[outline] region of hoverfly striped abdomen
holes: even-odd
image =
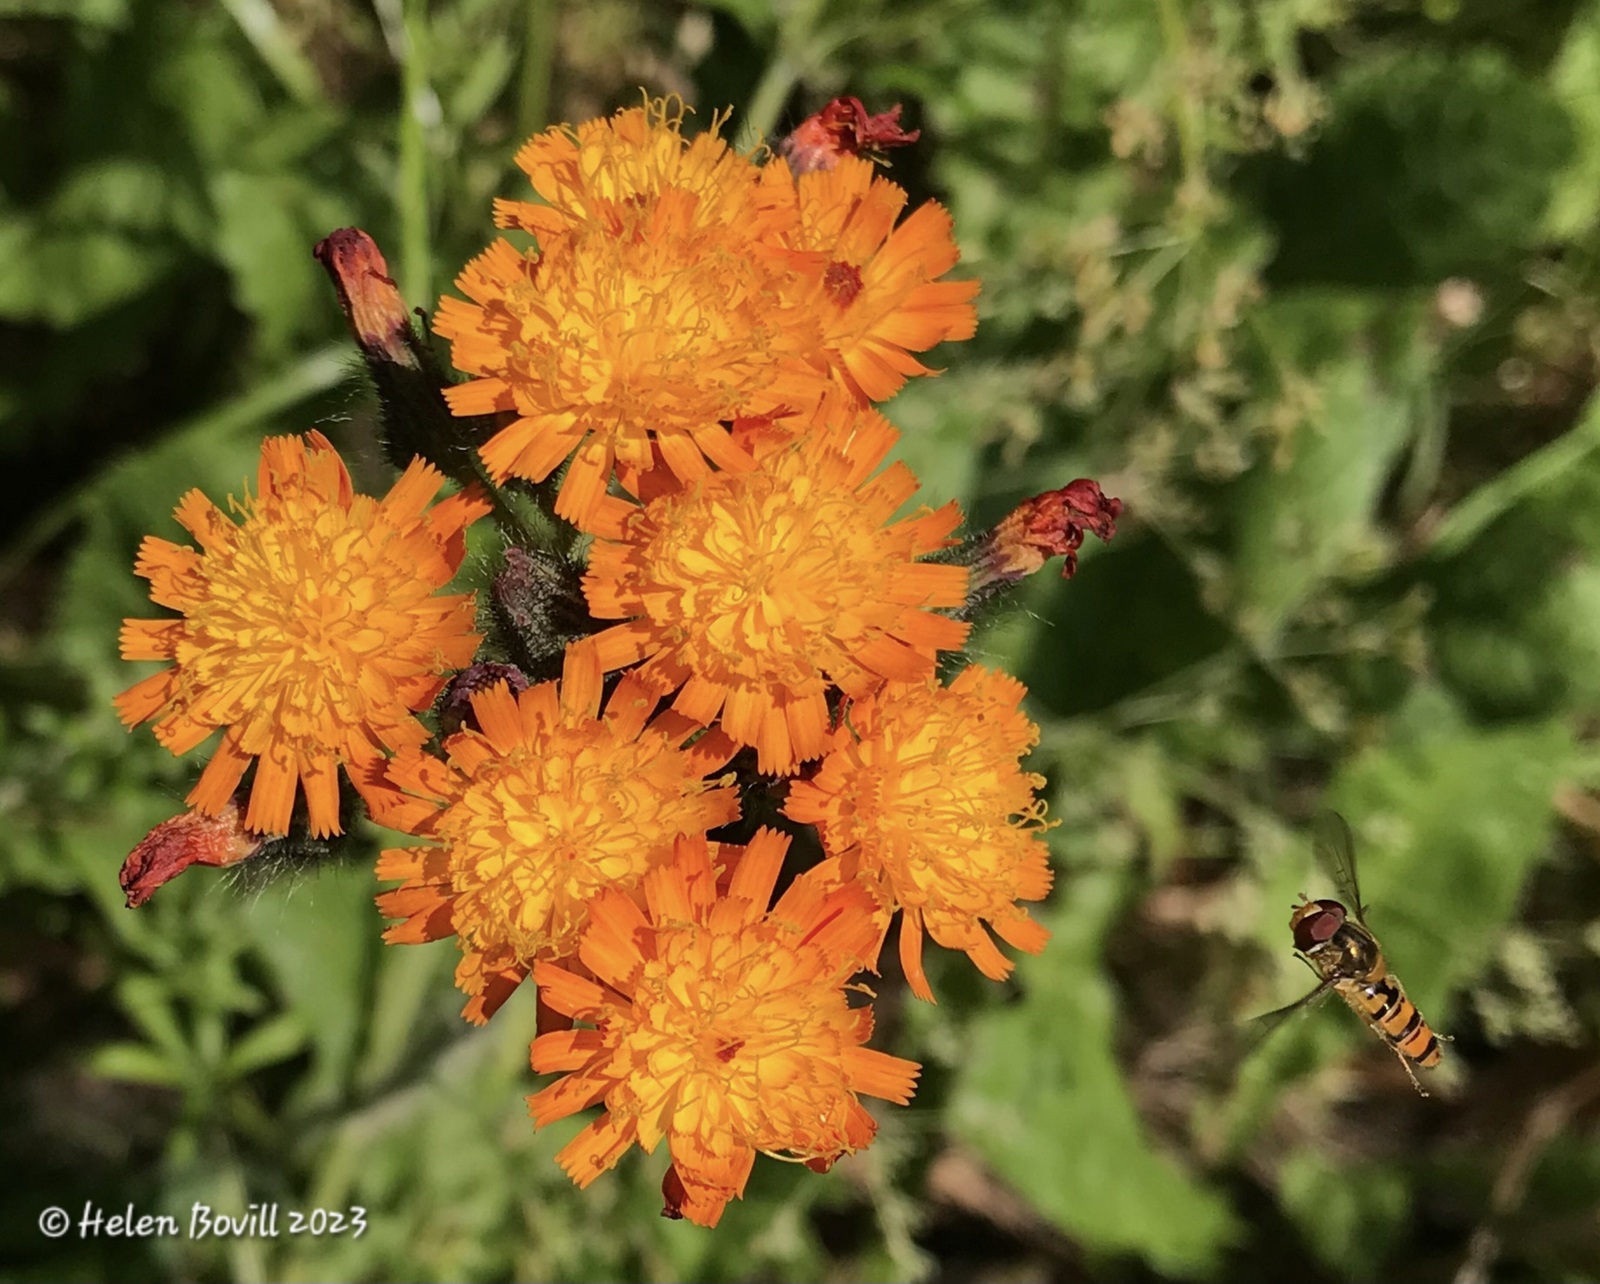
[[[1263,1031],[1277,1027],[1285,1017],[1307,1008],[1332,990],[1394,1051],[1415,1086],[1422,1091],[1411,1066],[1434,1067],[1442,1061],[1440,1041],[1388,967],[1377,939],[1366,925],[1356,872],[1353,840],[1343,819],[1331,811],[1318,818],[1314,847],[1345,901],[1331,899],[1311,900],[1304,897],[1291,909],[1290,926],[1296,951],[1318,975],[1319,986],[1296,1002],[1256,1020]]]
[[[1410,1001],[1398,979],[1390,973],[1359,986],[1359,1009],[1391,1045],[1405,1057],[1420,1066],[1427,1068],[1440,1064],[1442,1055],[1437,1038],[1417,1007]]]

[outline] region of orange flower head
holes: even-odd
[[[528,1099],[531,1115],[541,1127],[599,1102],[605,1110],[556,1156],[576,1185],[586,1187],[636,1142],[650,1154],[665,1140],[670,1154],[667,1213],[712,1227],[728,1201],[741,1196],[758,1151],[820,1167],[871,1142],[876,1128],[858,1093],[906,1104],[920,1067],[864,1046],[872,1030],[871,1008],[848,1006],[850,981],[874,952],[882,926],[871,897],[859,886],[837,886],[811,874],[803,876],[767,911],[789,838],[763,828],[746,849],[714,852],[702,837],[680,839],[673,862],[645,876],[643,904],[615,888],[596,898],[578,955],[588,978],[551,963],[537,964],[535,978],[546,1006],[592,1027],[539,1035],[532,1045],[533,1069],[565,1076]],[[718,897],[715,862],[732,856],[725,894]]]
[[[637,507],[609,500],[606,528],[592,546],[583,588],[594,618],[623,620],[595,637],[607,671],[642,662],[640,678],[658,692],[678,691],[673,707],[706,725],[717,717],[734,742],[756,746],[760,771],[784,773],[823,751],[827,738],[829,685],[862,696],[886,679],[917,680],[933,673],[937,652],[962,646],[969,626],[934,611],[963,604],[967,581],[966,568],[916,561],[941,546],[960,518],[954,504],[895,522],[888,520],[918,487],[915,478],[901,462],[873,476],[896,437],[884,418],[836,393],[823,401],[808,430],[767,439],[768,448],[753,471],[717,473]]]
[[[303,784],[313,837],[340,833],[338,770],[343,765],[354,779],[382,754],[423,744],[429,734],[413,714],[429,705],[451,671],[469,664],[477,643],[472,594],[439,596],[465,557],[464,528],[490,509],[480,496],[463,492],[428,508],[444,481],[438,470],[416,460],[383,500],[355,495],[343,462],[326,438],[314,431],[303,437],[268,438],[262,447],[257,496],[232,504],[242,520],[232,520],[196,489],[183,498],[174,515],[201,545],[200,551],[151,536],[141,546],[135,572],[151,581],[152,601],[183,613],[181,619],[124,621],[120,649],[125,660],[170,660],[170,666],[123,692],[115,701],[123,723],[130,726],[155,718],[155,736],[176,755],[192,750],[216,728],[226,728],[220,746],[187,801],[207,815],[221,815],[252,761],[257,765],[244,827],[258,834],[286,833],[297,790]]]
[[[686,143],[677,117],[661,104],[537,136],[517,156],[546,205],[501,201],[496,220],[539,237],[540,252],[521,252],[502,239],[466,268],[457,284],[471,302],[445,298],[436,315],[436,329],[451,341],[454,365],[475,378],[446,392],[453,411],[461,416],[503,412],[515,417],[480,450],[493,476],[543,480],[576,451],[556,503],[557,514],[586,527],[617,463],[646,468],[654,442],[677,477],[692,481],[708,472],[708,460],[722,467],[749,466],[718,422],[814,399],[827,380],[816,311],[782,292],[797,255],[782,244],[797,215],[793,187],[777,166],[759,168],[710,132]]]
[[[568,957],[575,951],[594,898],[608,887],[632,893],[648,870],[671,859],[673,841],[737,819],[737,791],[726,779],[706,780],[731,757],[732,745],[714,730],[683,746],[700,728],[669,710],[650,720],[657,700],[625,678],[600,714],[601,675],[591,646],[569,647],[562,680],[531,687],[514,697],[504,683],[471,696],[478,730],[464,730],[445,741],[448,762],[415,753],[388,763],[384,790],[370,790],[379,821],[437,844],[386,850],[378,860],[378,877],[404,881],[377,899],[384,915],[404,919],[385,934],[392,943],[417,943],[455,935],[464,954],[455,978],[470,1000],[463,1015],[481,1024],[509,997],[537,959]]]
[[[947,689],[934,681],[890,685],[868,699],[852,704],[815,778],[793,783],[784,811],[793,820],[818,825],[826,852],[840,859],[841,877],[864,879],[884,906],[903,909],[900,937],[901,960],[912,991],[925,1000],[933,999],[921,962],[923,931],[944,947],[964,950],[986,977],[1004,980],[1014,965],[995,946],[984,924],[1013,947],[1036,954],[1050,936],[1017,902],[1042,900],[1053,878],[1042,841],[1044,804],[1033,796],[1044,778],[1021,771],[1017,760],[1037,742],[1037,729],[1018,709],[1026,689],[1011,676],[974,666],[964,669]]]
[[[822,318],[827,355],[842,383],[865,401],[882,402],[897,393],[908,377],[934,373],[910,354],[927,350],[942,341],[969,339],[976,330],[976,312],[972,301],[981,288],[978,281],[938,281],[959,259],[949,214],[935,202],[926,202],[896,227],[908,194],[895,183],[875,175],[872,163],[861,156],[842,155],[831,168],[802,173],[796,180],[800,224],[790,244],[816,257],[818,267],[801,288]]]

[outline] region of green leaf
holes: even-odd
[[[1274,157],[1257,167],[1265,210],[1281,230],[1281,244],[1273,270],[1275,278],[1350,282],[1377,287],[1434,283],[1452,274],[1473,274],[1511,267],[1541,234],[1551,184],[1573,155],[1573,129],[1566,110],[1539,81],[1529,76],[1499,49],[1467,46],[1451,49],[1409,48],[1390,56],[1355,60],[1333,90],[1331,120],[1303,161]]]
[[[1116,1020],[1114,998],[1100,961],[1102,937],[1119,910],[1125,887],[1121,872],[1076,872],[1062,906],[1046,917],[1056,935],[1038,960],[1025,960],[1017,971],[1027,991],[1021,1001],[987,1010],[974,1019],[957,1066],[950,1107],[950,1127],[1048,1220],[1097,1251],[1141,1254],[1160,1272],[1192,1279],[1211,1273],[1235,1229],[1226,1201],[1174,1158],[1157,1150],[1145,1132],[1112,1049]]]
[[[1572,116],[1576,137],[1573,159],[1553,183],[1544,227],[1546,237],[1553,241],[1580,237],[1595,225],[1597,212],[1594,194],[1600,187],[1600,52],[1600,4],[1590,3],[1581,7],[1570,24],[1558,58],[1549,73],[1549,85]]]
[[[57,328],[71,327],[110,309],[143,291],[172,268],[175,258],[171,248],[113,230],[95,229],[55,229],[42,222],[13,216],[0,219],[0,320],[44,322]]]
[[[1357,839],[1363,893],[1371,907],[1370,922],[1414,1001],[1437,1014],[1447,995],[1478,975],[1493,957],[1497,935],[1515,914],[1527,874],[1547,850],[1554,821],[1551,799],[1556,787],[1574,768],[1576,752],[1570,729],[1560,720],[1487,732],[1460,723],[1436,694],[1417,697],[1403,713],[1412,724],[1389,745],[1370,749],[1342,767],[1329,790],[1329,801],[1349,819]]]
[[[286,353],[295,337],[326,329],[326,280],[311,254],[311,246],[326,232],[349,221],[347,207],[291,174],[260,175],[226,171],[213,179],[212,192],[218,215],[216,250],[233,275],[235,300],[258,325],[258,340],[268,354]]]
[[[90,1072],[102,1078],[169,1087],[179,1087],[184,1079],[183,1068],[160,1051],[145,1044],[126,1042],[115,1042],[99,1045],[89,1055],[87,1065]]]
[[[707,8],[725,12],[742,26],[756,40],[764,42],[768,40],[777,27],[779,19],[775,0],[708,0]]]
[[[1382,1266],[1410,1210],[1411,1194],[1406,1176],[1394,1167],[1370,1163],[1340,1166],[1315,1150],[1307,1149],[1291,1153],[1277,1173],[1279,1195],[1286,1210],[1306,1236],[1320,1259],[1349,1279],[1380,1279]]]
[[[295,1007],[256,1025],[231,1046],[224,1064],[224,1078],[241,1078],[260,1068],[286,1060],[299,1054],[306,1046],[309,1040],[305,1022]]]
[[[174,996],[158,978],[147,974],[137,973],[123,978],[117,988],[118,998],[123,1009],[134,1023],[174,1064],[187,1066],[192,1060],[189,1040],[179,1020],[174,1004]]]
[[[299,1046],[310,1043],[316,1064],[302,1087],[309,1101],[324,1101],[347,1089],[364,1022],[357,1017],[370,1010],[369,977],[383,924],[373,903],[374,887],[362,837],[348,839],[360,853],[360,864],[354,868],[333,867],[314,877],[297,876],[274,885],[247,906],[244,917],[259,950],[269,964],[287,1010],[296,1014]]]
[[[1242,482],[1234,509],[1237,524],[1233,573],[1237,584],[1241,626],[1250,636],[1264,640],[1274,637],[1292,611],[1325,580],[1338,577],[1360,555],[1369,566],[1382,555],[1373,519],[1379,496],[1393,462],[1408,437],[1407,402],[1382,386],[1368,362],[1354,358],[1322,369],[1316,381],[1318,410],[1295,431],[1288,463],[1281,470],[1266,460]]]

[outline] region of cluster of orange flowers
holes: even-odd
[[[168,664],[117,699],[127,725],[152,720],[161,743],[181,754],[221,729],[222,741],[188,800],[194,811],[157,828],[123,868],[131,904],[190,863],[233,865],[297,829],[318,840],[342,834],[357,794],[375,820],[418,841],[383,852],[377,866],[394,943],[457,938],[467,1018],[483,1023],[531,976],[543,1005],[532,1068],[562,1076],[529,1099],[537,1125],[602,1105],[558,1160],[581,1187],[631,1147],[669,1148],[665,1211],[710,1226],[743,1190],[758,1151],[824,1169],[874,1136],[861,1095],[906,1103],[919,1067],[868,1047],[873,1015],[859,1000],[896,911],[902,967],[915,994],[932,999],[922,960],[924,937],[967,954],[989,978],[1012,970],[994,939],[1037,953],[1049,934],[1021,907],[1050,889],[1039,778],[1018,765],[1037,738],[1014,678],[972,666],[941,682],[939,658],[962,648],[979,591],[1075,548],[1085,528],[1108,536],[1119,506],[1082,481],[964,559],[951,556],[956,506],[899,513],[919,487],[904,463],[884,464],[898,434],[873,406],[928,369],[913,354],[974,333],[976,282],[940,280],[958,259],[948,214],[931,202],[901,218],[907,194],[840,138],[904,142],[892,115],[870,118],[846,100],[796,133],[789,162],[736,152],[712,129],[686,140],[679,115],[661,102],[534,138],[516,156],[539,201],[497,203],[497,225],[532,237],[536,249],[499,239],[467,267],[434,319],[466,381],[443,390],[451,413],[477,426],[480,481],[436,503],[442,467],[416,458],[385,499],[357,495],[333,446],[318,432],[265,442],[256,492],[225,512],[194,491],[176,509],[199,549],[147,538],[135,569],[178,618],[126,621],[123,656]],[[539,649],[468,593],[443,594],[465,560],[467,527],[494,512],[507,579],[532,556],[506,497],[533,498],[591,540],[577,584],[586,621],[545,674],[509,662]],[[392,286],[362,233],[332,246],[351,321],[368,335],[361,308],[408,337]],[[742,819],[760,789],[783,801],[784,831]],[[772,901],[791,842],[821,856]]]

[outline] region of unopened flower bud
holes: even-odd
[[[313,254],[329,274],[377,392],[382,414],[383,440],[390,462],[401,471],[419,456],[464,486],[477,480],[476,447],[493,432],[493,419],[456,417],[449,410],[442,393],[446,382],[425,340],[419,335],[382,254],[372,237],[359,228],[344,228],[331,233],[314,247]]]
[[[884,150],[916,142],[921,130],[903,131],[898,124],[902,106],[898,103],[885,113],[870,116],[858,98],[835,98],[819,112],[806,120],[781,142],[780,151],[796,175],[816,170],[832,170],[840,156],[865,154],[876,160]]]
[[[559,675],[566,645],[595,631],[597,626],[589,616],[578,567],[556,554],[511,544],[505,549],[503,567],[492,583],[490,597],[505,643],[522,671],[535,680],[545,680]]]
[[[1001,589],[1039,571],[1052,557],[1063,556],[1062,578],[1070,578],[1076,571],[1078,550],[1087,531],[1108,542],[1115,534],[1115,523],[1124,508],[1120,499],[1107,497],[1095,481],[1080,478],[1059,489],[1043,493],[1023,502],[985,535],[979,537],[956,559],[970,565],[969,607],[977,605]]]
[[[133,850],[120,871],[120,881],[129,909],[146,903],[157,889],[192,865],[230,866],[257,856],[269,838],[244,829],[240,807],[231,802],[215,817],[193,810],[158,824]]]

